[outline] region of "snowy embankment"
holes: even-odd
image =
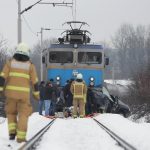
[[[103,81],[105,82],[110,93],[110,94],[118,96],[122,96],[127,94],[128,90],[128,86],[132,84],[132,81],[130,80],[107,80]]]
[[[124,139],[129,143],[133,145],[133,146],[137,148],[137,150],[150,150],[150,141],[149,143],[150,135],[149,133],[150,129],[150,123],[135,123],[119,115],[113,114],[104,114],[99,116],[95,118],[100,121],[109,128]]]
[[[69,118],[67,119],[57,119],[50,129],[42,138],[41,143],[37,148],[39,150],[51,149],[58,150],[94,150],[100,150],[98,149],[107,150],[120,150],[123,148],[120,148],[112,138],[103,130],[90,118],[86,118],[80,119],[82,118],[75,119]],[[149,133],[150,129],[150,124],[148,123],[135,123],[119,115],[113,114],[101,114],[96,117],[95,118],[104,124],[114,132],[120,136],[131,144],[139,150],[149,150],[150,148],[150,141],[149,143],[150,135]],[[29,122],[29,126],[28,130],[27,139],[28,140],[35,134],[43,127],[51,121],[51,120],[39,115],[35,113],[30,117]],[[17,148],[19,144],[18,145],[15,141],[11,143],[8,139],[7,123],[7,119],[4,124],[0,124],[0,146],[2,150],[6,150],[8,149],[7,145],[9,144],[13,145],[12,150],[16,149]]]
[[[106,83],[115,84],[123,86],[127,86],[132,84],[134,82],[130,80],[105,80]]]
[[[121,97],[120,98],[121,101],[123,97],[124,99],[125,97],[124,101],[126,104],[126,99],[129,103],[129,100],[131,105],[130,96],[129,97],[128,101],[127,99],[128,95],[128,91],[130,94],[130,88],[129,88],[133,83],[133,81],[129,80],[105,80],[106,85],[108,90],[109,90],[110,94],[117,96]],[[130,113],[133,114],[128,118],[131,120],[138,123],[146,122],[150,122],[150,112],[148,108],[149,108],[149,104],[147,103],[142,103],[144,104],[136,105],[132,105],[132,111],[134,111]]]

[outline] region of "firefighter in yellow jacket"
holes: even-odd
[[[73,113],[73,117],[76,118],[78,113],[77,111],[78,105],[79,107],[79,117],[82,118],[84,117],[85,113],[85,104],[87,89],[87,87],[84,81],[83,82],[83,77],[81,73],[80,73],[76,75],[78,76],[77,77],[76,79],[71,85],[71,89],[70,89],[73,95],[73,104],[74,108]]]
[[[8,119],[8,123],[9,139],[14,140],[16,136],[17,138],[17,142],[22,142],[26,141],[27,125],[28,121],[28,117],[31,115],[32,111],[32,107],[30,103],[30,83],[32,84],[33,90],[33,95],[38,101],[39,97],[38,84],[38,80],[36,72],[35,67],[31,62],[29,59],[29,47],[24,43],[20,43],[17,47],[16,53],[14,54],[13,58],[6,63],[1,73],[0,74],[0,93],[3,94],[3,91],[6,97],[6,102],[5,109],[6,115]]]

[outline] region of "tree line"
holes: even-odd
[[[132,79],[134,75],[141,71],[146,70],[149,65],[150,59],[150,26],[148,27],[147,27],[140,25],[136,27],[130,24],[124,24],[120,26],[120,27],[112,38],[113,48],[106,47],[106,50],[107,54],[110,58],[110,65],[107,70],[108,71],[110,71],[110,72],[106,73],[107,78],[111,78],[111,71],[109,70],[115,71],[114,72],[116,80],[117,79],[128,79],[128,78]]]
[[[120,27],[112,38],[113,48],[106,47],[106,50],[107,54],[110,58],[110,64],[106,70],[105,74],[106,78],[123,79],[129,79],[133,81],[133,83],[129,86],[129,90],[127,95],[128,96],[124,97],[125,101],[129,104],[130,104],[131,108],[134,113],[138,112],[137,118],[139,118],[150,112],[150,108],[149,110],[150,104],[150,26],[145,27],[145,26],[140,25],[136,27],[130,24],[124,24],[120,26]],[[150,117],[148,120],[150,121]]]

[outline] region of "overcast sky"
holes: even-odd
[[[91,26],[87,28],[92,34],[92,41],[109,41],[121,24],[125,23],[129,23],[135,26],[140,24],[146,26],[150,24],[150,0],[77,0],[76,16],[76,20],[86,22]],[[54,7],[51,5],[44,5],[38,4],[28,11],[23,14],[22,19],[22,40],[32,46],[37,43],[38,40],[40,40],[40,36],[35,35],[40,31],[40,27],[56,29],[61,29],[64,22],[73,20],[72,12],[71,8],[63,7]],[[9,45],[13,47],[17,44],[17,0],[0,0],[0,17],[1,21],[0,26],[0,34],[2,34],[4,38],[8,40]],[[58,30],[53,30],[49,31],[44,31],[43,36],[44,39],[54,37],[58,37],[62,31]],[[39,0],[22,0],[22,10],[38,1]],[[43,0],[43,2],[59,2],[62,0]],[[70,2],[73,0],[64,0],[64,2]],[[27,26],[26,20],[29,24]]]

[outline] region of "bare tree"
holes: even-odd
[[[115,35],[112,39],[112,41],[114,45],[115,48],[118,49],[117,58],[119,62],[119,67],[122,71],[122,72],[121,76],[124,77],[128,76],[127,75],[127,71],[128,69],[126,63],[127,65],[128,52],[129,44],[129,40],[131,37],[131,35],[133,28],[132,26],[127,24],[123,24],[118,30]]]
[[[145,55],[147,62],[147,64],[150,65],[150,24],[147,29],[146,34],[145,46],[146,56]]]
[[[140,25],[135,28],[132,25],[128,24],[123,24],[118,30],[112,40],[115,48],[118,50],[117,57],[118,55],[118,59],[117,59],[119,63],[118,64],[121,71],[121,73],[120,75],[125,78],[129,78],[133,76],[131,75],[134,74],[141,68],[144,67],[146,63],[149,58],[147,53],[150,52],[146,49],[149,49],[150,39],[150,34],[147,35],[148,31],[146,30],[144,26]],[[149,36],[149,40],[148,38]],[[146,46],[147,44],[147,48]]]
[[[114,61],[118,60],[118,64],[121,71],[121,76],[127,78],[132,78],[133,82],[133,84],[129,87],[130,89],[128,94],[127,97],[125,97],[132,108],[133,112],[138,114],[136,119],[148,113],[150,113],[149,106],[150,108],[150,100],[149,102],[150,96],[150,45],[150,25],[147,29],[145,26],[139,25],[137,27],[133,27],[132,25],[123,24],[118,30],[113,38],[113,41],[115,48],[119,51],[115,54],[119,57]]]

